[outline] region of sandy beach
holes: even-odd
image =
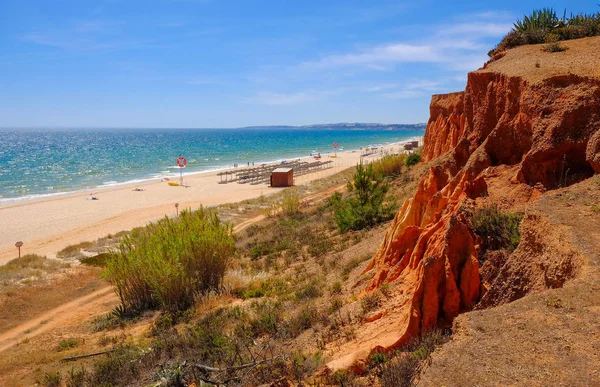
[[[159,180],[142,183],[92,190],[99,200],[89,200],[91,192],[81,192],[39,199],[18,201],[0,206],[0,264],[4,264],[17,256],[16,241],[23,241],[22,254],[32,253],[54,257],[57,252],[69,245],[92,240],[143,225],[162,217],[175,215],[175,203],[179,203],[179,208],[197,208],[201,205],[208,206],[236,202],[278,192],[282,188],[271,188],[266,184],[254,185],[233,183],[219,184],[220,178],[215,172],[184,175],[184,184],[188,187],[173,187]],[[332,168],[301,176],[295,178],[295,185],[305,184],[310,181],[332,175],[342,170],[356,165],[360,160],[360,151],[346,151],[338,153],[336,159],[323,155],[322,160],[333,160]],[[382,148],[384,152],[398,152],[402,143],[388,145]],[[379,157],[382,153],[365,158],[371,160]],[[144,191],[133,191],[137,187]]]

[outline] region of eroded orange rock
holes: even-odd
[[[432,168],[420,183],[414,197],[404,202],[394,219],[379,250],[365,270],[374,274],[365,291],[374,291],[384,284],[394,284],[399,288],[397,301],[384,316],[369,324],[369,331],[359,335],[354,347],[348,345],[348,353],[337,361],[336,365],[349,364],[372,351],[389,351],[403,344],[424,330],[441,323],[449,323],[460,313],[471,309],[479,300],[482,290],[490,297],[496,291],[493,285],[481,283],[475,237],[470,230],[461,208],[468,202],[489,194],[485,176],[494,176],[494,170],[511,171],[512,177],[505,184],[528,187],[524,189],[511,189],[520,200],[531,200],[546,190],[574,183],[600,171],[600,84],[598,80],[571,75],[557,76],[532,84],[522,79],[484,70],[469,74],[466,92],[433,96],[431,106],[431,116],[426,130],[423,157],[426,161],[447,154],[446,161]],[[502,192],[493,192],[495,198],[502,197]]]

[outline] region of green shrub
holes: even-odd
[[[525,15],[522,20],[518,20],[514,23],[513,27],[516,31],[520,32],[524,32],[538,30],[550,30],[554,28],[559,22],[558,18],[555,11],[551,8],[544,8],[540,10],[533,10],[531,15]]]
[[[59,258],[72,258],[82,256],[81,249],[90,248],[93,244],[90,242],[84,242],[74,245],[70,245],[58,252],[56,256]]]
[[[78,344],[78,340],[73,338],[68,338],[70,339],[61,340],[58,346],[58,351],[63,351],[76,347]]]
[[[336,223],[341,232],[345,232],[349,230],[358,230],[372,226],[392,218],[394,211],[394,205],[385,203],[387,193],[390,187],[389,183],[385,182],[383,176],[375,174],[372,163],[366,167],[360,164],[357,167],[356,171],[353,177],[353,181],[348,183],[348,189],[350,196],[345,198],[337,191],[329,200],[329,206],[333,209]]]
[[[319,282],[315,280],[306,285],[296,292],[296,297],[299,299],[310,299],[319,297],[322,295],[321,286]]]
[[[424,332],[418,337],[402,347],[394,354],[395,356],[392,360],[384,361],[379,377],[382,387],[403,386],[410,386],[414,385],[415,376],[417,376],[424,362],[428,360],[431,354],[437,346],[441,345],[447,341],[447,336],[443,335],[441,330],[437,329],[432,329]]]
[[[501,211],[496,204],[478,208],[468,213],[470,226],[473,231],[483,240],[483,251],[507,249],[510,253],[515,250],[520,242],[520,235],[519,226],[523,218],[523,214],[513,213],[506,213]]]
[[[110,255],[109,253],[103,253],[90,257],[81,257],[79,260],[81,263],[89,266],[104,267],[106,266],[106,262]]]
[[[361,307],[363,314],[365,314],[378,308],[381,304],[381,297],[379,293],[377,292],[373,292],[373,293],[365,295],[361,300]]]
[[[139,375],[139,364],[137,361],[141,355],[138,350],[131,347],[122,347],[113,352],[109,353],[107,357],[96,362],[94,366],[91,386],[100,386],[127,385]]]
[[[417,153],[411,153],[406,157],[405,161],[405,165],[408,167],[414,166],[414,165],[418,164],[421,160],[421,155]]]
[[[564,46],[557,42],[553,42],[544,46],[542,49],[542,51],[550,53],[561,52],[565,52],[568,48]]]
[[[389,360],[388,356],[386,354],[379,352],[375,352],[377,353],[372,353],[369,357],[368,361],[370,366],[375,367],[379,365],[387,363]]]
[[[256,302],[251,305],[254,312],[255,317],[250,320],[250,330],[253,336],[257,337],[263,334],[276,334],[279,330],[282,311],[281,304],[266,301]]]
[[[399,155],[387,155],[380,159],[372,163],[373,167],[374,174],[383,176],[385,177],[396,176],[400,175],[405,164],[406,154],[401,154]]]
[[[74,367],[69,371],[67,372],[65,380],[66,387],[78,387],[91,386],[91,376],[89,372],[84,368],[82,367],[78,369]]]
[[[43,378],[43,382],[44,386],[49,387],[60,387],[61,385],[62,379],[62,375],[58,372],[50,372],[45,374]]]
[[[335,297],[331,299],[330,305],[328,309],[328,313],[331,314],[332,314],[338,311],[342,308],[343,304],[342,300],[337,297]]]
[[[492,57],[499,52],[522,45],[547,43],[552,44],[544,48],[552,52],[565,51],[555,42],[600,35],[600,12],[593,14],[572,14],[567,18],[566,11],[560,20],[553,9],[546,8],[541,10],[535,10],[529,15],[525,15],[522,19],[515,22],[513,28],[494,49],[487,54]]]
[[[291,318],[287,322],[286,330],[289,337],[296,337],[301,334],[305,330],[311,328],[319,319],[319,315],[316,309],[313,304],[309,304],[304,306]]]
[[[297,189],[293,188],[289,188],[291,189],[284,190],[282,195],[282,199],[280,203],[282,214],[285,216],[292,216],[298,214],[300,211],[300,203],[301,205],[300,195]]]
[[[341,294],[342,292],[342,285],[340,281],[336,281],[332,284],[330,292],[333,295]]]
[[[108,258],[105,277],[115,288],[124,309],[137,312],[158,307],[167,312],[174,312],[186,309],[193,305],[195,296],[200,293],[220,290],[225,272],[234,252],[234,242],[231,225],[221,223],[216,213],[207,209],[201,208],[196,211],[183,210],[177,219],[165,218],[144,228],[132,231]]]

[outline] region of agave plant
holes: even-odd
[[[534,10],[529,16],[525,15],[523,19],[518,21],[513,25],[515,30],[519,32],[526,32],[538,30],[547,31],[557,27],[562,20],[558,18],[555,11],[551,8],[544,8],[540,10]]]

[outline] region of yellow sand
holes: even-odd
[[[0,206],[0,265],[16,257],[17,253],[15,242],[23,241],[22,254],[33,253],[54,257],[56,253],[68,245],[88,241],[146,224],[162,217],[175,215],[175,203],[179,203],[179,209],[236,202],[278,192],[280,188],[272,188],[265,184],[255,185],[233,183],[219,184],[220,178],[216,172],[184,176],[184,184],[189,187],[174,187],[158,180],[140,184],[127,185],[103,189],[95,189],[94,194],[99,200],[89,200],[90,192],[75,193],[35,200],[20,201]],[[338,152],[337,158],[322,157],[322,161],[333,160],[333,168],[294,178],[296,186],[313,180],[329,176],[357,164],[360,158],[360,152]],[[401,146],[396,144],[383,147],[388,151],[398,152]],[[131,191],[137,187],[145,191]],[[372,160],[377,156],[370,156],[366,160]]]

